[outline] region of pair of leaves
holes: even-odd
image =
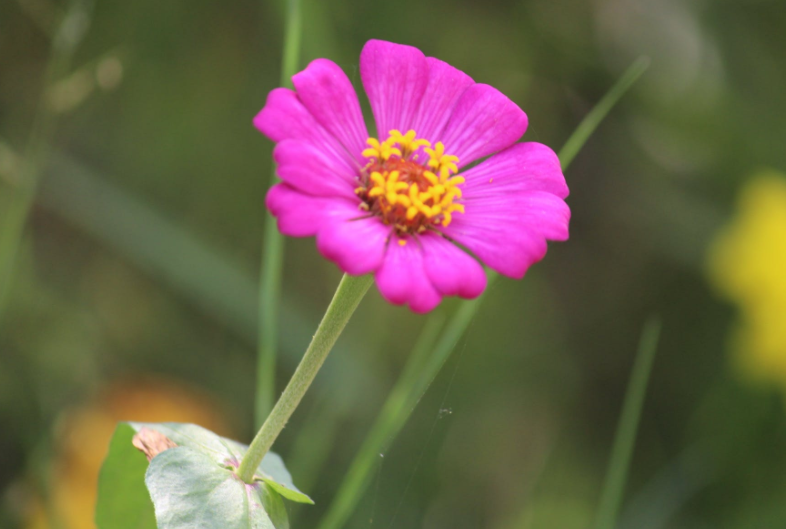
[[[183,529],[187,528],[258,529],[289,529],[283,498],[302,503],[314,503],[311,499],[296,488],[280,457],[272,453],[267,454],[257,470],[253,485],[245,483],[234,473],[247,449],[245,445],[221,437],[197,425],[169,423],[154,424],[134,423],[120,423],[116,430],[100,475],[96,522],[98,529]],[[176,446],[158,453],[148,465],[147,458],[131,444],[134,437],[144,427],[168,438]]]

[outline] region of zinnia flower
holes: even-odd
[[[518,106],[493,87],[477,83],[461,71],[410,46],[372,40],[365,45],[360,56],[360,76],[372,108],[378,136],[369,135],[356,94],[346,74],[332,60],[316,59],[292,78],[295,91],[279,87],[270,93],[265,106],[254,119],[255,126],[277,144],[273,153],[282,182],[269,189],[266,202],[282,233],[299,237],[316,236],[317,250],[351,275],[374,273],[379,292],[393,304],[407,304],[414,312],[427,312],[437,306],[443,296],[477,297],[487,285],[484,269],[468,251],[493,270],[510,277],[521,278],[530,266],[545,256],[547,240],[567,240],[570,211],[563,200],[569,193],[554,151],[539,143],[517,143],[527,127],[527,116]]]

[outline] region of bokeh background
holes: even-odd
[[[642,326],[649,315],[660,315],[663,332],[642,417],[619,527],[628,528],[786,528],[786,8],[782,0],[453,0],[383,2],[305,0],[301,65],[322,56],[338,62],[359,87],[358,55],[366,39],[379,38],[414,45],[506,93],[530,115],[526,139],[558,147],[631,62],[645,54],[652,66],[592,137],[566,174],[573,214],[570,241],[554,245],[523,281],[499,280],[490,290],[476,319],[398,437],[378,461],[372,484],[347,527],[582,529],[591,524]],[[96,474],[115,420],[191,421],[246,442],[252,437],[257,283],[272,144],[251,127],[251,119],[279,81],[284,9],[282,1],[137,0],[84,2],[72,35],[83,33],[69,66],[47,83],[53,30],[69,4],[62,0],[1,0],[0,5],[0,223],[18,197],[35,111],[42,105],[52,125],[38,134],[41,177],[14,270],[11,293],[0,310],[0,527],[77,529],[91,527]],[[411,351],[425,318],[387,304],[372,290],[276,447],[316,506],[292,507],[293,527],[315,527]],[[287,240],[278,380],[282,389],[341,277],[336,268],[318,256],[312,240]],[[459,302],[447,300],[439,310],[451,315]]]

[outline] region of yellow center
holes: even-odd
[[[388,139],[381,143],[375,138],[369,138],[366,143],[370,146],[361,153],[370,160],[360,175],[360,186],[355,191],[362,200],[361,208],[381,218],[384,223],[393,226],[399,235],[420,233],[436,225],[449,226],[454,213],[464,213],[464,205],[456,202],[462,197],[460,185],[466,180],[458,174],[458,156],[445,154],[443,143],[437,142],[434,146],[426,139],[417,139],[415,131],[411,130],[404,134],[397,130],[390,130]]]

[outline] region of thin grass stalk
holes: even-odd
[[[647,388],[660,334],[660,323],[657,318],[651,318],[644,326],[633,369],[626,393],[623,406],[616,433],[595,522],[594,529],[614,529],[622,502],[630,462],[635,444],[637,432]]]
[[[257,385],[255,405],[255,426],[260,427],[272,409],[275,401],[275,374],[277,359],[280,295],[284,246],[284,240],[276,226],[275,220],[268,211],[265,220],[263,246],[259,288],[258,358],[257,363]],[[291,87],[291,77],[296,73],[300,48],[302,28],[301,0],[286,0],[285,31],[282,61],[281,86]],[[276,182],[274,163],[270,175],[270,186]]]
[[[567,170],[575,157],[600,124],[621,98],[649,67],[651,61],[647,56],[641,56],[635,60],[615,84],[593,108],[581,122],[559,152],[559,156],[563,170]]]

